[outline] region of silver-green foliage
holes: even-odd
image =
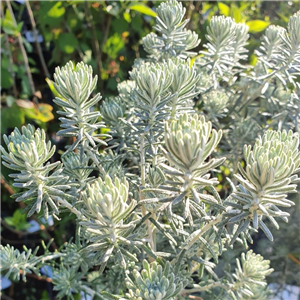
[[[22,253],[9,246],[1,247],[1,270],[18,280],[21,269],[24,280],[26,273],[36,272],[51,259],[54,270],[53,282],[59,298],[74,298],[74,293],[84,292],[98,299],[175,300],[187,299],[191,293],[196,297],[212,291],[220,299],[267,299],[266,276],[271,273],[268,261],[250,251],[242,255],[233,274],[222,275],[216,268],[223,252],[239,243],[247,247],[254,233],[261,229],[271,241],[270,223],[279,228],[278,217],[287,223],[289,214],[284,209],[294,204],[288,195],[297,191],[298,175],[300,163],[299,136],[300,87],[297,78],[299,74],[300,13],[291,16],[287,30],[270,25],[263,37],[261,46],[257,51],[258,61],[254,68],[241,63],[248,58],[246,46],[249,35],[247,25],[235,23],[233,19],[220,16],[212,17],[207,32],[207,44],[199,57],[189,60],[197,53],[189,52],[201,42],[195,33],[185,29],[184,8],[181,3],[171,0],[158,5],[155,29],[159,35],[152,33],[142,40],[149,57],[135,61],[129,80],[118,84],[119,96],[105,99],[97,112],[100,94],[92,95],[97,81],[92,75],[92,69],[83,63],[74,66],[72,62],[54,72],[54,87],[60,96],[53,101],[61,107],[61,129],[57,135],[75,138],[73,144],[67,147],[61,161],[51,163],[56,148],[46,141],[45,132],[30,125],[3,137],[8,149],[1,148],[3,164],[17,172],[11,175],[15,181],[14,185],[22,190],[13,197],[26,203],[29,217],[34,213],[63,217],[65,209],[76,215],[76,231],[74,241],[65,244],[53,254],[48,250],[40,256],[30,250]],[[232,174],[231,191],[221,190],[217,174],[223,163]],[[110,135],[100,133],[103,127]],[[281,110],[288,107],[286,114]],[[99,151],[100,146],[108,147]]]
[[[153,261],[150,265],[145,259],[143,262],[143,268],[142,272],[134,271],[132,280],[128,275],[126,282],[129,291],[127,295],[128,299],[139,300],[174,300],[176,295],[180,293],[186,283],[179,277],[178,277],[173,273],[169,261],[164,268],[160,265]]]
[[[266,286],[265,277],[271,273],[272,273],[273,269],[270,269],[270,261],[264,260],[262,256],[258,254],[254,254],[252,250],[251,250],[246,253],[242,253],[241,257],[241,261],[238,259],[236,259],[237,268],[236,268],[234,273],[232,274],[227,273],[229,284],[228,296],[225,296],[225,299],[235,299],[233,300],[246,299],[248,300],[253,299],[260,300],[264,299],[268,296],[268,292],[265,289]]]
[[[48,162],[55,152],[55,146],[52,146],[50,141],[46,143],[46,138],[44,130],[36,129],[35,131],[33,126],[29,125],[27,127],[23,127],[21,132],[16,128],[12,134],[8,137],[4,134],[3,138],[8,148],[8,153],[1,145],[3,164],[9,168],[19,172],[11,175],[15,181],[14,186],[28,191],[15,194],[14,196],[18,202],[23,201],[27,203],[28,216],[40,212],[42,208],[46,217],[48,217],[50,207],[54,215],[59,215],[59,204],[66,201],[63,197],[69,200],[73,197],[64,193],[69,189],[68,178],[62,174],[61,162],[50,163]]]
[[[108,174],[103,182],[100,177],[92,184],[87,186],[87,188],[83,196],[83,200],[87,207],[82,211],[86,218],[87,219],[79,223],[91,234],[89,238],[90,243],[85,250],[89,253],[89,255],[93,254],[101,264],[103,269],[114,250],[115,250],[122,259],[121,261],[126,267],[126,263],[123,254],[133,257],[122,245],[132,245],[140,243],[133,238],[135,237],[131,233],[135,226],[135,222],[124,222],[124,220],[132,211],[137,202],[133,199],[129,204],[127,203],[128,195],[128,182],[122,183],[117,177],[113,182]]]
[[[104,136],[100,134],[93,134],[97,129],[104,127],[103,123],[98,121],[100,114],[98,111],[93,111],[92,109],[101,99],[100,93],[96,94],[91,100],[90,98],[91,94],[95,88],[97,83],[97,76],[92,77],[92,68],[83,63],[79,63],[74,67],[73,62],[68,62],[64,68],[57,67],[54,76],[54,86],[60,96],[55,98],[53,101],[57,104],[62,107],[63,111],[58,111],[58,114],[65,116],[58,119],[62,122],[61,127],[64,128],[57,133],[58,135],[68,137],[76,137],[75,142],[68,149],[65,154],[75,149],[80,144],[84,145],[89,144],[93,149],[100,145],[107,145],[100,137]]]
[[[26,274],[30,274],[32,273],[39,274],[39,270],[38,266],[48,260],[53,260],[63,255],[59,253],[47,255],[41,257],[37,257],[38,247],[33,251],[24,247],[25,251],[21,252],[17,249],[14,249],[14,247],[9,245],[5,246],[1,245],[0,246],[1,269],[6,271],[6,276],[12,275],[13,280],[20,280],[20,274],[22,274],[22,280],[26,282]]]
[[[186,10],[181,3],[174,0],[162,4],[158,7],[157,11],[156,24],[153,28],[160,34],[159,36],[154,33],[151,33],[142,39],[145,51],[149,53],[149,57],[155,60],[160,60],[168,58],[176,58],[174,57],[184,58],[195,55],[195,52],[188,51],[198,46],[200,41],[196,33],[185,29],[188,20],[183,20]]]
[[[239,165],[240,174],[234,176],[242,183],[238,188],[231,196],[235,201],[232,205],[234,209],[228,208],[229,222],[236,222],[240,223],[238,231],[242,231],[247,230],[251,221],[254,229],[259,227],[263,230],[270,240],[273,240],[272,234],[263,221],[263,217],[267,217],[272,224],[278,229],[280,227],[274,218],[279,217],[287,222],[288,213],[279,209],[279,207],[289,207],[295,203],[287,199],[287,193],[295,193],[299,179],[296,173],[299,171],[300,161],[299,140],[299,136],[291,131],[287,132],[286,131],[278,132],[269,130],[265,133],[263,137],[259,137],[251,151],[251,146],[244,146],[244,155],[246,163],[246,171]]]

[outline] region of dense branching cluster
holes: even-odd
[[[16,128],[8,138],[5,134],[3,137],[5,142],[8,147],[8,153],[1,145],[3,164],[10,168],[20,172],[18,173],[9,175],[15,179],[14,187],[24,188],[27,191],[15,194],[16,201],[24,201],[29,204],[27,205],[28,217],[35,213],[39,213],[43,207],[44,214],[48,219],[49,209],[49,205],[54,216],[59,214],[59,206],[62,202],[66,203],[72,196],[65,193],[66,190],[70,189],[70,185],[68,185],[68,178],[62,174],[63,170],[60,162],[50,163],[48,162],[55,152],[55,146],[52,146],[50,141],[46,143],[46,138],[44,130],[38,129],[35,131],[33,126],[29,125],[27,127],[23,127],[21,132]]]
[[[265,277],[271,273],[272,273],[273,269],[270,269],[269,264],[270,262],[266,260],[263,260],[262,256],[254,254],[252,250],[249,250],[246,254],[242,253],[240,262],[237,258],[237,267],[232,275],[227,273],[229,280],[229,290],[228,288],[229,299],[264,299],[268,296],[264,287],[266,286]]]
[[[170,263],[167,262],[164,269],[160,264],[159,266],[156,262],[152,262],[151,265],[145,260],[143,262],[143,269],[140,274],[136,269],[133,273],[133,279],[131,279],[129,275],[126,282],[129,292],[126,296],[130,299],[139,300],[160,300],[175,299],[174,297],[182,291],[184,285],[186,285],[186,282],[182,282],[182,278],[178,277],[172,272]]]
[[[155,60],[159,60],[178,57],[184,59],[187,57],[196,55],[198,53],[189,51],[190,50],[195,48],[200,42],[200,41],[196,33],[185,29],[188,20],[183,20],[186,10],[182,5],[175,0],[160,4],[157,10],[156,24],[154,27],[159,34],[151,33],[143,38],[143,42],[144,48],[151,58]]]
[[[300,166],[299,138],[300,126],[300,86],[298,81],[300,68],[300,13],[293,14],[286,29],[276,26],[269,26],[256,53],[258,60],[255,66],[246,65],[247,53],[248,27],[228,17],[213,16],[207,29],[207,42],[199,56],[192,51],[200,42],[196,33],[186,30],[185,10],[180,2],[170,0],[159,5],[154,28],[158,33],[151,33],[142,40],[149,57],[135,61],[129,80],[118,85],[119,96],[106,99],[99,106],[100,94],[92,95],[98,76],[93,77],[92,68],[82,63],[75,65],[71,62],[55,71],[54,86],[59,96],[53,101],[61,107],[61,130],[56,134],[73,140],[62,156],[62,162],[49,162],[56,150],[47,139],[44,131],[29,125],[3,138],[8,149],[1,148],[3,164],[14,171],[15,186],[22,190],[13,197],[27,204],[28,217],[37,212],[39,217],[51,215],[62,218],[66,210],[76,215],[76,238],[53,253],[46,249],[45,254],[38,256],[36,251],[27,250],[22,253],[10,246],[1,246],[1,269],[8,276],[19,280],[21,270],[23,280],[29,272],[39,273],[39,268],[46,265],[52,260],[54,290],[58,291],[58,298],[66,296],[72,299],[76,293],[82,292],[97,299],[175,300],[188,299],[189,295],[210,297],[213,290],[214,299],[267,299],[266,276],[272,272],[267,261],[250,250],[237,259],[235,272],[218,271],[216,267],[223,252],[240,242],[247,249],[253,235],[260,230],[271,240],[273,239],[269,224],[279,227],[278,217],[287,223],[289,214],[285,209],[295,204],[289,194],[297,192]],[[231,170],[230,191],[221,190],[217,174],[221,165]]]

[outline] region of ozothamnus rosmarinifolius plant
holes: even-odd
[[[46,247],[45,255],[37,256],[37,251],[26,250],[21,253],[9,245],[1,246],[1,271],[15,280],[26,279],[26,273],[39,273],[40,266],[51,265],[54,271],[52,281],[60,299],[66,296],[73,300],[75,293],[83,292],[95,299],[121,299],[154,300],[189,299],[190,295],[200,296],[205,292],[213,292],[206,299],[267,299],[266,276],[272,272],[267,261],[250,250],[237,259],[235,271],[218,274],[214,271],[222,252],[242,242],[246,250],[254,235],[261,230],[271,241],[273,227],[278,229],[281,221],[288,222],[288,207],[295,205],[288,195],[297,192],[300,161],[299,140],[300,85],[298,81],[300,69],[300,12],[289,18],[288,29],[275,26],[268,27],[256,52],[258,60],[254,67],[246,64],[248,32],[247,26],[228,17],[213,17],[207,30],[206,50],[199,54],[192,50],[201,43],[195,33],[184,28],[189,20],[184,20],[185,10],[180,2],[172,0],[162,3],[157,10],[155,30],[143,39],[144,48],[149,57],[135,61],[129,80],[118,84],[119,96],[104,100],[99,107],[100,94],[93,95],[98,78],[92,74],[92,69],[83,63],[74,64],[70,62],[61,68],[57,66],[54,76],[54,86],[59,96],[53,100],[59,107],[61,129],[56,135],[73,139],[59,162],[49,162],[55,152],[55,146],[48,142],[44,131],[29,125],[13,131],[11,135],[3,137],[7,147],[1,147],[3,164],[15,172],[11,175],[21,192],[13,197],[25,203],[28,216],[35,214],[47,218],[50,214],[59,220],[66,211],[76,215],[76,235],[74,240],[63,245],[52,254]],[[220,189],[216,173],[221,165],[226,165],[234,175],[229,179],[231,190],[227,195]]]

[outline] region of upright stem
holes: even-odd
[[[98,159],[97,158],[95,154],[90,148],[88,145],[84,145],[83,147],[87,152],[90,156],[98,168],[103,177],[103,179],[105,178],[106,174],[105,170],[104,169],[100,164]]]
[[[38,41],[38,37],[37,32],[36,25],[31,7],[28,0],[26,2],[25,0],[26,7],[30,18],[31,26],[32,24],[33,33],[35,38],[35,42],[37,49],[40,61],[41,61],[42,66],[44,73],[48,79],[49,77],[50,79],[50,74],[46,64],[45,61],[41,47],[40,43]]]
[[[6,45],[9,61],[10,63],[9,68],[9,72],[11,73],[13,81],[13,87],[14,97],[17,98],[18,93],[17,91],[15,79],[15,73],[13,69],[13,60],[11,51],[9,41],[8,35],[5,33],[4,32],[5,43],[5,47]],[[3,11],[1,9],[1,18],[5,19],[4,18]]]
[[[153,148],[153,153],[152,166],[156,166],[157,164],[157,155],[158,149],[157,145],[154,145]]]
[[[143,133],[140,140],[140,157],[141,177],[141,184],[139,193],[140,199],[141,200],[143,199],[142,188],[145,187],[146,181],[145,161],[145,136]],[[152,250],[155,251],[155,247],[153,239],[153,234],[150,221],[148,220],[146,220],[147,229],[149,242]],[[145,206],[144,203],[141,207],[142,216],[144,217],[147,213],[147,211]]]
[[[193,1],[189,1],[189,4],[187,6],[186,18],[190,20],[191,20],[191,17],[193,12],[195,8],[193,4]],[[186,29],[190,29],[191,22],[188,22],[187,26],[186,24]]]
[[[176,97],[175,95],[172,100],[172,106],[171,104],[172,108],[171,111],[170,120],[174,120],[176,115],[177,110],[177,106],[176,106],[178,99],[177,95]]]
[[[141,137],[140,142],[140,153],[141,169],[141,184],[144,188],[145,184],[145,152],[144,148],[145,144],[145,138],[144,133]]]
[[[79,45],[79,43],[76,47],[76,48],[81,60],[83,61],[84,59],[84,55]],[[66,28],[69,33],[72,33],[72,31],[70,27],[66,21],[64,24]]]
[[[213,227],[213,226],[221,221],[223,216],[222,214],[218,214],[216,218],[207,223],[204,227],[194,232],[193,235],[197,232],[197,233],[189,242],[184,248],[185,249],[189,249],[199,238],[200,237],[206,232]]]
[[[18,41],[23,58],[25,67],[29,82],[32,94],[33,95],[35,95],[35,91],[36,92],[33,80],[32,75],[30,71],[30,68],[26,51],[23,44],[22,37],[20,33],[17,34]],[[13,21],[14,25],[17,26],[17,24],[12,8],[9,0],[6,0],[6,3],[11,16]],[[34,100],[36,98],[35,96]]]
[[[99,44],[96,33],[95,27],[93,23],[93,18],[91,13],[89,4],[87,0],[85,2],[85,9],[87,17],[86,20],[87,20],[87,24],[90,29],[92,33],[93,39],[93,48],[96,58],[97,66],[99,74],[100,79],[101,78],[102,68],[103,70],[102,61],[102,56]],[[102,80],[99,80],[99,84],[101,85],[102,84]],[[101,94],[103,94],[102,87],[100,90]]]

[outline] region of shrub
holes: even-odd
[[[249,35],[247,26],[228,17],[213,17],[208,28],[206,50],[198,54],[192,51],[200,42],[195,33],[185,29],[188,20],[183,21],[185,10],[179,2],[171,0],[158,6],[155,28],[158,33],[151,33],[142,40],[149,58],[136,60],[129,80],[118,85],[119,96],[104,100],[98,112],[96,108],[101,98],[100,94],[92,95],[97,83],[97,76],[93,77],[92,69],[81,62],[75,66],[70,62],[55,71],[53,84],[59,96],[53,100],[60,108],[61,129],[56,135],[73,139],[62,156],[62,162],[49,162],[56,150],[50,141],[46,142],[45,132],[30,125],[3,137],[8,149],[1,148],[4,165],[16,171],[12,176],[22,192],[14,195],[17,201],[25,201],[28,217],[36,213],[41,217],[53,216],[59,220],[67,210],[76,216],[76,238],[52,253],[46,248],[45,255],[37,255],[37,251],[27,250],[21,253],[9,245],[1,247],[1,269],[15,279],[26,279],[26,273],[39,273],[39,267],[52,265],[54,290],[58,291],[58,297],[74,298],[74,293],[83,292],[99,299],[157,299],[161,300],[188,299],[189,295],[213,291],[216,299],[267,299],[266,276],[272,272],[267,261],[251,250],[237,258],[235,271],[218,274],[214,270],[223,252],[241,242],[247,250],[254,234],[261,230],[270,240],[274,239],[268,224],[279,228],[278,218],[287,222],[289,214],[284,209],[295,204],[288,197],[297,190],[300,161],[299,145],[300,87],[298,79],[300,68],[300,12],[290,18],[287,29],[269,26],[256,53],[259,62],[253,67],[241,63],[248,58],[246,46]],[[231,170],[230,193],[225,182],[220,186],[216,174],[221,164]]]

